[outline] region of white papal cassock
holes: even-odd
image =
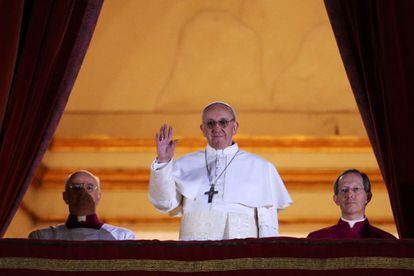
[[[149,198],[155,207],[162,212],[167,212],[173,215],[177,214],[182,215],[180,233],[180,240],[213,240],[254,237],[270,237],[278,235],[278,210],[283,209],[290,205],[292,201],[275,167],[267,161],[253,154],[240,150],[236,143],[222,150],[216,150],[208,145],[205,151],[200,151],[189,154],[177,160],[166,163],[159,163],[155,160],[151,167],[151,175],[149,193]],[[213,196],[212,202],[208,204],[208,193],[212,182],[215,182],[215,189],[218,193]]]
[[[64,224],[60,224],[62,225],[52,226],[31,232],[29,236],[30,239],[39,239],[62,240],[135,240],[135,234],[129,230],[124,228],[118,227],[108,224],[103,224],[100,229],[84,228],[69,228]]]

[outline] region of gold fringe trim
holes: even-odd
[[[322,258],[243,258],[216,260],[194,261],[160,260],[127,259],[91,260],[78,260],[56,259],[36,258],[8,257],[6,258],[0,258],[0,269],[23,269],[53,271],[66,271],[70,272],[83,271],[151,271],[174,272],[209,272],[220,271],[253,270],[287,269],[294,270],[319,270],[323,271],[332,270],[355,269],[391,269],[414,270],[414,258],[382,257],[360,257]]]

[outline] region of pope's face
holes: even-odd
[[[238,125],[228,107],[224,106],[220,104],[218,104],[209,108],[204,114],[203,118],[203,122],[200,127],[210,146],[216,149],[223,149],[231,145],[232,145],[232,137],[237,133]],[[228,122],[226,126],[222,125],[227,122]]]
[[[71,214],[80,216],[94,214],[96,210],[96,206],[99,202],[100,198],[100,191],[97,183],[95,179],[91,176],[89,174],[80,172],[74,175],[69,179],[68,184],[63,194],[63,198],[65,202],[69,205],[69,211]]]
[[[363,180],[361,175],[357,173],[348,173],[343,176],[339,179],[338,186],[338,194],[334,196],[334,201],[340,208],[342,213],[342,217],[349,220],[354,220],[363,218],[365,215],[365,207],[370,199],[371,194],[366,192],[363,185]]]

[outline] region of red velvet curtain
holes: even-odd
[[[374,0],[325,0],[325,4],[353,92],[383,176],[387,186],[394,215],[400,237],[405,238],[414,238],[414,160],[414,40],[412,28],[414,21],[414,1]]]
[[[0,238],[4,234],[21,201],[24,194],[49,144],[65,106],[90,41],[102,4],[104,0],[44,0],[40,1],[8,0],[0,0],[0,196]]]

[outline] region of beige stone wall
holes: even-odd
[[[16,213],[4,236],[6,238],[27,238],[29,233],[35,228],[38,226],[35,224],[27,213],[20,209],[16,212]]]
[[[340,135],[366,136],[342,65],[323,3],[319,0],[298,1],[264,0],[247,1],[185,0],[124,1],[108,0],[104,5],[92,42],[56,136],[84,136],[153,137],[154,131],[165,121],[174,125],[179,136],[199,136],[199,111],[208,103],[215,100],[229,101],[237,110],[241,124],[240,135],[309,135],[313,136]]]

